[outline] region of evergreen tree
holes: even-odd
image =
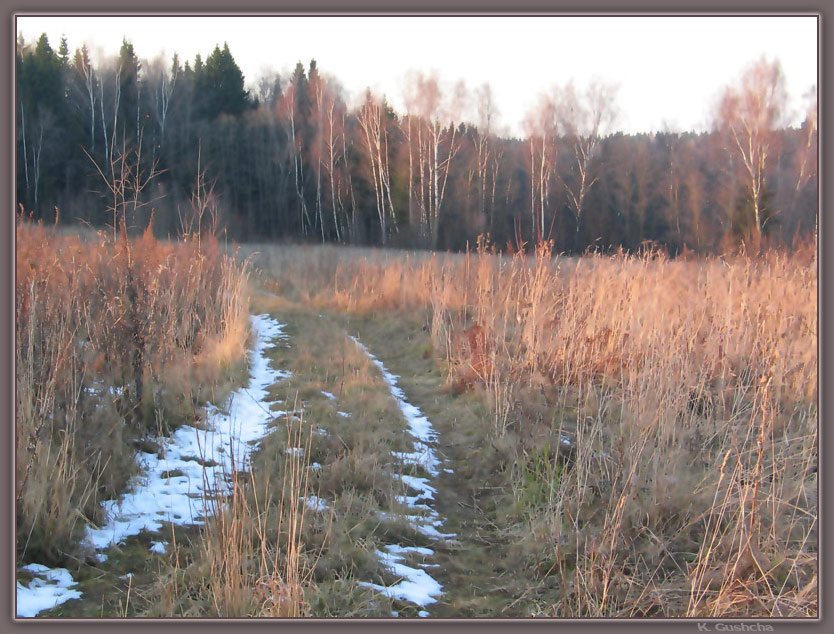
[[[208,120],[212,120],[222,114],[238,116],[251,107],[248,91],[244,90],[244,76],[232,57],[227,42],[223,48],[216,46],[213,52],[206,61],[204,66],[199,74],[199,87],[202,92],[203,105],[201,115]],[[195,61],[195,73],[197,67]]]
[[[140,130],[139,100],[140,94],[139,74],[141,66],[135,54],[132,44],[124,38],[119,57],[119,82],[117,140],[129,143],[138,138]]]
[[[19,156],[24,167],[25,189],[17,194],[20,201],[38,211],[45,199],[54,203],[54,193],[58,186],[57,162],[66,158],[63,147],[58,147],[61,143],[61,126],[65,104],[61,63],[44,32],[40,37],[34,49],[22,50],[18,79],[18,88],[20,132]]]
[[[69,49],[68,42],[66,36],[62,36],[59,47],[58,53],[59,61],[63,67],[67,67],[69,64]]]

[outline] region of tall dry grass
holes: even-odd
[[[85,521],[97,521],[100,501],[117,495],[133,472],[134,443],[153,431],[173,426],[194,415],[198,403],[209,395],[208,391],[223,381],[234,366],[242,364],[248,331],[247,266],[223,254],[213,238],[172,243],[155,241],[150,228],[138,239],[128,239],[124,231],[115,240],[104,231],[83,239],[18,218],[16,244],[16,494],[18,557],[56,564],[79,554],[74,544]]]
[[[149,616],[170,616],[229,618],[252,617],[277,617],[298,618],[308,615],[314,562],[305,547],[304,537],[309,479],[308,459],[311,442],[311,427],[301,419],[288,414],[282,421],[287,433],[286,456],[278,485],[274,486],[269,474],[252,470],[224,474],[229,488],[205,500],[207,515],[198,539],[189,549],[174,541],[168,560],[154,589]]]
[[[531,563],[559,583],[559,597],[549,611],[560,616],[657,615],[674,616],[814,616],[817,610],[817,263],[814,250],[674,261],[659,252],[569,259],[554,256],[546,246],[533,255],[498,256],[482,244],[476,253],[461,255],[415,254],[328,248],[261,250],[256,263],[269,273],[277,291],[318,305],[358,312],[391,310],[424,317],[437,355],[448,368],[449,390],[482,390],[494,413],[485,433],[515,448],[517,466],[511,484],[522,508]]]

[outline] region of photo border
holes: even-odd
[[[14,186],[14,82],[15,18],[16,14],[184,15],[445,15],[449,16],[488,15],[679,15],[683,16],[786,15],[818,15],[818,93],[823,113],[820,119],[820,167],[827,172],[827,148],[832,137],[825,124],[830,111],[828,82],[822,81],[824,70],[828,78],[826,38],[831,32],[826,20],[833,12],[813,2],[790,3],[783,0],[710,0],[706,2],[645,0],[626,5],[612,0],[503,2],[499,0],[429,0],[392,3],[381,0],[359,0],[348,3],[331,0],[244,0],[233,6],[221,0],[149,0],[115,8],[112,0],[86,0],[69,4],[55,0],[1,0],[9,38],[3,47],[2,80],[9,89],[0,109],[6,125],[0,126],[0,138],[7,151],[3,153],[0,186],[8,193],[10,214],[6,215],[0,281],[0,292],[8,301],[0,319],[4,379],[0,384],[0,401],[8,403],[9,421],[14,421],[14,243],[15,227]],[[15,578],[14,561],[14,424],[10,424],[7,437],[9,486],[3,488],[3,505],[10,510],[8,522],[0,530],[9,548],[1,549],[3,575],[0,592],[6,616],[0,623],[0,631],[52,631],[57,625],[64,631],[83,632],[91,626],[139,628],[178,632],[230,627],[239,623],[257,629],[276,626],[302,631],[324,631],[336,627],[347,631],[395,627],[430,627],[434,630],[473,631],[518,627],[531,630],[607,631],[613,626],[635,632],[650,629],[692,632],[704,631],[698,625],[706,623],[713,632],[717,623],[737,624],[771,623],[774,632],[811,631],[831,631],[832,587],[827,583],[830,557],[823,543],[831,494],[827,471],[820,459],[819,554],[819,619],[788,619],[582,619],[459,619],[400,620],[376,619],[285,620],[209,619],[13,619]],[[825,373],[822,361],[831,357],[833,341],[823,333],[824,317],[832,315],[832,294],[822,290],[830,275],[831,258],[825,256],[824,244],[833,242],[834,223],[826,223],[822,209],[827,196],[820,176],[818,265],[819,417],[819,455],[832,452],[831,440],[822,425],[831,399],[830,376]]]

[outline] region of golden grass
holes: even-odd
[[[286,448],[305,447],[305,452],[288,451],[283,461],[280,486],[274,492],[270,472],[227,473],[230,489],[207,501],[208,516],[197,540],[191,545],[174,545],[158,582],[152,589],[153,600],[147,616],[192,616],[220,618],[259,617],[303,617],[309,613],[307,594],[312,587],[312,565],[303,540],[307,507],[305,501],[309,489],[307,461],[311,439],[309,427],[300,419],[287,415],[281,422],[287,429]]]
[[[246,265],[222,254],[215,240],[167,243],[155,241],[149,226],[145,234],[132,241],[123,234],[115,241],[104,232],[80,238],[19,219],[17,224],[16,259],[16,488],[18,557],[57,564],[77,549],[78,532],[86,521],[96,521],[100,502],[118,494],[134,470],[132,442],[161,427],[169,428],[191,416],[207,391],[225,380],[231,368],[242,363],[247,331]]]
[[[395,313],[425,324],[452,393],[475,389],[489,402],[492,415],[483,430],[486,437],[515,447],[517,468],[508,477],[528,530],[524,545],[542,577],[555,578],[559,589],[542,613],[563,616],[814,616],[818,613],[817,590],[817,262],[813,251],[672,261],[660,253],[562,259],[545,248],[532,255],[500,256],[481,245],[476,253],[461,255],[416,254],[325,248],[262,248],[256,259],[276,291],[312,305],[363,314]]]

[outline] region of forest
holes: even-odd
[[[161,237],[182,231],[183,211],[201,183],[215,203],[214,226],[236,241],[257,239],[463,251],[485,234],[498,250],[516,250],[550,240],[558,253],[636,251],[649,242],[675,255],[685,251],[707,254],[762,240],[789,245],[815,232],[818,210],[816,91],[808,91],[802,126],[788,128],[785,80],[777,61],[753,63],[738,86],[728,86],[717,105],[711,131],[627,134],[617,131],[617,87],[597,81],[581,90],[572,85],[530,88],[539,97],[525,119],[521,139],[495,124],[500,116],[489,85],[447,84],[435,75],[405,70],[405,112],[395,112],[384,96],[367,91],[352,108],[338,80],[325,74],[313,60],[284,77],[274,73],[257,78],[257,88],[249,88],[227,44],[206,57],[141,60],[130,42],[124,39],[119,56],[94,65],[85,44],[71,52],[65,37],[55,51],[44,34],[34,43],[18,38],[16,62],[17,206],[24,214],[41,219],[115,226],[118,214],[129,231],[142,232],[154,213],[154,229]]]

